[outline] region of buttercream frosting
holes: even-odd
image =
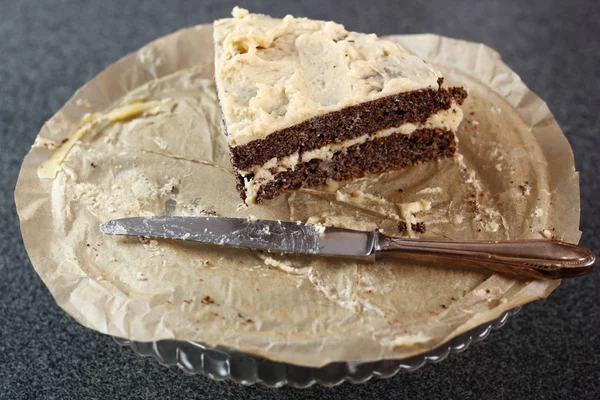
[[[217,20],[214,24],[215,58],[215,79],[230,146],[239,146],[264,137],[274,132],[297,124],[309,118],[337,111],[347,107],[398,93],[427,88],[437,88],[441,74],[421,59],[409,53],[398,44],[373,35],[347,31],[341,24],[289,16],[279,20],[235,7],[232,18]]]

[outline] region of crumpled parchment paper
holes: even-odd
[[[360,229],[381,229],[387,234],[453,239],[507,239],[557,237],[576,244],[579,239],[579,188],[571,148],[544,102],[529,90],[492,49],[483,45],[432,35],[393,36],[404,47],[435,65],[445,76],[445,85],[461,84],[469,90],[459,134],[459,157],[348,183],[332,183],[326,187],[296,192],[251,208],[241,207],[230,166],[212,79],[212,27],[196,26],[159,39],[112,65],[79,90],[67,104],[42,127],[39,137],[24,161],[15,195],[25,244],[33,265],[61,307],[83,325],[103,333],[142,342],[169,339],[198,341],[210,345],[223,345],[278,361],[317,367],[336,361],[365,361],[402,358],[425,352],[517,306],[546,296],[560,283],[555,281],[521,281],[486,272],[448,266],[405,263],[376,263],[275,255],[182,242],[152,240],[102,235],[97,226],[108,219],[138,215],[219,215],[307,221]],[[158,100],[160,105],[130,118],[94,126],[77,142],[60,165],[55,179],[39,179],[38,168],[77,127],[86,112],[100,115],[131,102]],[[425,223],[425,234],[400,232],[398,223]]]

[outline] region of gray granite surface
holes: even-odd
[[[187,376],[176,369],[169,369],[117,346],[110,338],[84,328],[59,309],[31,266],[23,247],[13,200],[13,191],[20,164],[42,124],[69,98],[74,91],[109,64],[155,38],[183,27],[226,16],[235,2],[256,11],[282,16],[287,13],[342,22],[350,29],[382,34],[431,32],[492,45],[533,90],[547,101],[575,150],[577,168],[581,174],[583,244],[600,254],[600,221],[597,204],[600,193],[600,41],[600,5],[597,0],[581,1],[518,0],[510,1],[453,0],[405,1],[392,0],[304,1],[263,0],[249,1],[190,0],[82,1],[0,0],[0,187],[0,399],[233,398],[264,399],[286,398],[471,399],[600,399],[600,273],[564,282],[549,298],[530,305],[485,341],[436,365],[430,365],[414,373],[402,373],[389,380],[374,380],[366,384],[304,390],[240,386],[230,382],[217,383],[201,376]]]

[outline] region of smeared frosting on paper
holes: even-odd
[[[411,216],[428,227],[422,238],[485,239],[540,237],[542,231],[575,236],[577,221],[568,224],[560,218],[570,213],[562,204],[574,204],[556,184],[571,186],[568,168],[549,172],[550,161],[540,149],[562,137],[554,121],[543,122],[544,141],[533,140],[531,128],[539,136],[538,126],[522,119],[533,109],[543,111],[543,103],[530,104],[518,113],[485,85],[487,74],[477,74],[475,79],[457,69],[437,65],[449,84],[457,83],[469,88],[469,97],[464,106],[465,121],[458,130],[462,160],[451,159],[346,183],[330,182],[324,188],[294,192],[250,209],[240,205],[221,123],[212,76],[211,30],[199,26],[152,44],[153,58],[130,56],[110,74],[93,81],[44,127],[37,145],[25,161],[15,196],[31,261],[61,307],[84,325],[108,334],[145,342],[163,339],[193,340],[212,345],[220,344],[294,364],[317,366],[340,360],[362,361],[407,357],[436,346],[455,335],[499,315],[503,311],[548,294],[557,283],[518,281],[487,273],[439,265],[428,266],[405,263],[378,263],[276,255],[183,242],[104,236],[95,227],[108,219],[136,215],[218,215],[289,220],[377,230],[399,237],[400,205],[426,201]],[[104,114],[136,100],[170,102],[165,112],[128,118],[88,131],[66,155],[54,179],[38,179],[37,168],[51,155],[51,143],[59,143],[71,132],[76,131],[85,111]],[[469,71],[492,66],[509,78],[511,72],[484,47],[433,36],[402,38],[402,45],[426,59],[435,59],[441,54],[462,54],[458,63],[474,62]],[[524,91],[519,80],[513,80],[507,98]],[[124,68],[129,72],[127,83],[139,88],[119,87]],[[149,60],[162,60],[149,71]],[[530,186],[527,197],[519,186]],[[163,77],[147,82],[155,74]],[[535,215],[536,206],[544,211]]]

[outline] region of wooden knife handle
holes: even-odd
[[[558,279],[575,277],[587,274],[593,271],[596,259],[595,255],[588,249],[565,242],[554,240],[487,241],[432,241],[396,238],[379,234],[376,256],[379,259],[398,259],[436,262],[446,264],[480,268],[525,278],[546,279]]]

